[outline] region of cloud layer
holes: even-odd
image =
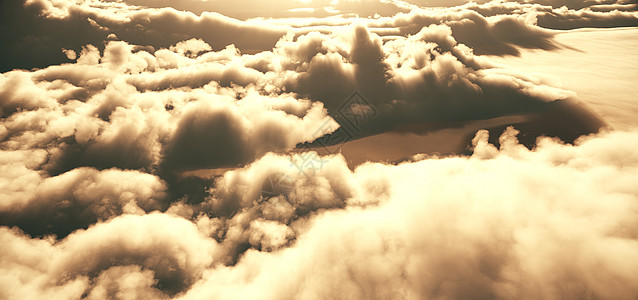
[[[14,229],[2,228],[3,249],[2,262],[5,298],[25,296],[36,299],[54,293],[61,299],[85,295],[119,297],[174,295],[181,299],[200,298],[283,298],[415,298],[440,297],[452,299],[471,297],[505,299],[562,298],[633,299],[638,292],[631,283],[636,280],[636,220],[638,193],[633,184],[638,176],[635,151],[638,137],[635,133],[617,132],[583,138],[574,146],[543,138],[533,152],[517,143],[513,128],[502,134],[500,150],[487,143],[486,131],[478,132],[473,157],[425,158],[395,166],[368,163],[351,172],[339,156],[329,158],[325,168],[313,173],[300,173],[289,165],[289,157],[269,155],[244,168],[227,173],[217,181],[206,202],[196,206],[176,205],[165,214],[124,215],[76,232],[57,242],[50,238],[32,239]],[[223,201],[239,204],[230,215],[224,217]],[[192,223],[177,216],[185,211],[196,217]],[[249,248],[239,261],[232,260],[238,250]]]
[[[174,3],[140,0],[112,1],[71,1],[31,0],[2,3],[0,97],[0,299],[629,299],[638,298],[638,188],[638,133],[632,128],[614,130],[571,91],[559,88],[551,78],[527,74],[495,64],[488,56],[518,56],[523,49],[541,51],[579,51],[574,45],[557,42],[557,28],[637,26],[636,4],[623,1],[307,1],[274,2],[268,7],[250,0],[227,3],[191,0]],[[406,149],[402,157],[368,162],[340,148],[358,141],[383,140],[389,136],[442,143]],[[437,153],[428,149],[453,149]]]
[[[496,1],[462,4],[466,1],[438,3],[430,1],[415,1],[411,3],[400,1],[331,1],[331,5],[321,1],[306,3],[291,1],[272,2],[266,10],[272,10],[272,16],[256,1],[235,1],[231,3],[193,0],[171,2],[172,8],[161,1],[96,1],[62,2],[46,0],[29,0],[25,2],[11,1],[2,3],[3,18],[0,27],[3,31],[1,57],[13,57],[0,65],[0,71],[22,68],[44,67],[65,62],[67,57],[58,51],[62,48],[78,51],[86,44],[93,44],[102,50],[104,40],[120,39],[133,44],[163,48],[191,38],[201,38],[217,51],[231,44],[248,53],[270,50],[278,40],[288,32],[305,33],[316,30],[331,32],[354,22],[363,23],[380,35],[395,35],[416,34],[424,25],[445,24],[454,29],[456,39],[472,47],[480,54],[518,54],[516,47],[548,49],[557,47],[551,40],[551,34],[535,26],[554,29],[595,27],[638,26],[638,17],[635,3],[620,1],[565,1],[560,3],[553,1],[534,3],[527,1],[512,2]],[[326,12],[326,7],[336,12],[328,15],[321,13],[315,17],[296,17],[295,9],[287,7],[306,4],[312,9]],[[259,17],[243,20],[227,17],[235,12],[249,12],[251,7],[259,11]],[[277,15],[287,9],[294,9],[289,14]],[[454,6],[435,9],[424,6]]]

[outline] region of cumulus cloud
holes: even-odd
[[[175,132],[166,147],[164,162],[167,168],[190,169],[229,167],[248,162],[270,151],[279,151],[293,148],[298,142],[312,139],[311,132],[323,123],[331,120],[324,115],[323,106],[302,101],[298,102],[292,98],[274,99],[250,94],[238,102],[235,98],[209,96],[210,100],[203,100],[192,104],[186,105]],[[286,105],[304,113],[301,117],[293,114],[289,114],[284,110]]]
[[[244,202],[255,212],[238,214],[225,226],[221,218],[200,216],[196,225],[175,216],[155,213],[145,216],[123,216],[76,233],[55,244],[48,240],[32,240],[14,230],[3,228],[2,236],[11,247],[3,247],[4,282],[15,282],[17,272],[30,272],[38,276],[17,286],[50,282],[27,291],[37,298],[53,291],[73,295],[176,295],[179,299],[202,298],[250,298],[258,295],[265,298],[380,298],[441,297],[456,299],[470,295],[496,299],[545,298],[578,299],[582,297],[632,299],[638,292],[632,286],[638,266],[631,263],[636,241],[636,201],[638,193],[632,184],[637,178],[634,150],[638,137],[634,132],[615,132],[582,138],[573,147],[548,138],[540,140],[536,149],[529,150],[516,142],[516,130],[510,128],[501,137],[500,150],[487,142],[487,132],[479,132],[474,140],[474,155],[470,157],[426,158],[398,165],[366,164],[351,172],[340,157],[331,158],[332,165],[311,176],[291,177],[289,182],[299,185],[295,192],[310,191],[318,196],[335,197],[311,186],[325,179],[336,181],[329,190],[347,189],[340,209],[319,211],[304,222],[290,223],[267,212],[286,207],[272,203],[270,210],[258,202]],[[275,170],[291,170],[286,156],[270,156],[236,173],[227,173],[215,189],[240,188],[239,178],[253,178],[242,195],[249,195],[260,189],[259,178]],[[233,242],[237,248],[251,248],[232,265],[223,264]],[[56,259],[37,264],[39,255],[46,252]],[[229,226],[224,236],[218,236],[212,229]],[[309,199],[308,195],[298,195],[287,198]],[[242,239],[237,239],[238,230],[244,232]],[[212,192],[211,197],[221,197],[220,192]],[[61,282],[58,274],[69,274]]]
[[[81,167],[133,169],[152,173],[238,166],[247,163],[271,151],[284,151],[337,130],[348,130],[350,138],[357,138],[405,124],[421,122],[466,121],[516,114],[540,112],[552,108],[547,103],[574,98],[570,92],[550,87],[529,77],[492,68],[489,63],[474,55],[472,49],[454,40],[453,29],[445,25],[431,25],[408,37],[399,37],[386,41],[363,26],[355,26],[339,33],[330,34],[310,33],[296,38],[290,35],[281,39],[272,51],[251,55],[242,54],[232,46],[216,52],[203,40],[191,39],[151,53],[142,47],[119,41],[108,42],[103,52],[91,45],[84,46],[76,62],[33,71],[13,71],[2,75],[2,108],[6,117],[3,145],[9,149],[45,149],[50,159],[40,168],[53,176]],[[372,120],[354,120],[367,111],[376,114]],[[360,103],[349,103],[348,96],[358,92]],[[597,130],[603,123],[586,126],[585,133]]]
[[[5,298],[13,298],[21,294],[28,298],[40,298],[52,291],[63,290],[56,296],[65,299],[77,298],[86,293],[94,297],[118,293],[128,294],[144,292],[146,288],[151,294],[143,293],[145,298],[160,293],[157,288],[173,294],[187,287],[198,279],[202,271],[213,263],[216,247],[215,242],[204,237],[193,223],[183,219],[163,214],[151,214],[142,216],[128,215],[95,225],[86,230],[76,232],[57,243],[49,239],[45,239],[32,242],[25,240],[25,236],[14,229],[2,228],[1,236],[8,248],[3,248],[2,268],[10,272],[3,274],[3,291]],[[131,280],[111,278],[119,274]],[[46,252],[46,261],[38,258]],[[20,274],[33,274],[26,278],[21,278]],[[11,288],[12,283],[22,283]]]
[[[4,123],[5,146],[11,149],[44,148],[54,159],[44,168],[52,174],[58,174],[80,166],[88,166],[104,169],[113,167],[151,170],[166,160],[168,165],[175,165],[176,157],[182,157],[185,151],[204,151],[209,148],[224,148],[204,143],[194,148],[183,144],[195,137],[204,137],[208,122],[236,128],[234,132],[218,129],[220,133],[209,137],[212,144],[233,142],[240,148],[232,150],[235,160],[206,154],[195,155],[192,161],[199,161],[205,156],[220,163],[212,163],[211,167],[244,163],[251,157],[270,151],[284,150],[312,138],[308,131],[331,119],[325,115],[321,103],[297,99],[285,94],[272,95],[260,93],[255,88],[236,86],[225,88],[219,85],[248,85],[263,78],[264,74],[243,65],[238,53],[228,50],[203,54],[194,59],[187,57],[209,46],[201,41],[189,41],[190,46],[185,43],[175,45],[172,52],[167,49],[159,50],[153,55],[145,51],[132,52],[133,46],[123,42],[109,42],[102,56],[95,47],[87,46],[76,63],[52,67],[32,72],[14,71],[3,75],[3,110],[8,117]],[[202,73],[193,73],[188,68],[199,68]],[[296,130],[283,130],[292,125]],[[199,167],[210,167],[205,163]],[[187,164],[184,168],[193,168]]]
[[[348,136],[356,138],[388,130],[404,124],[431,122],[464,122],[501,116],[548,111],[557,106],[555,102],[572,102],[575,94],[550,87],[528,76],[494,68],[490,63],[475,55],[471,49],[455,40],[450,27],[442,25],[431,25],[406,38],[399,37],[386,41],[362,27],[355,27],[351,32],[335,36],[311,34],[301,37],[294,43],[284,40],[280,41],[274,53],[283,50],[291,61],[283,67],[290,69],[284,82],[286,89],[322,102],[341,127],[337,133],[347,132]],[[605,124],[585,110],[581,110],[583,116],[587,115],[580,124],[587,128],[584,133],[593,132]],[[351,103],[352,87],[359,92],[360,103]],[[341,38],[350,43],[337,43]],[[357,106],[357,113],[352,112],[353,105]]]
[[[253,51],[270,49],[279,38],[287,31],[286,27],[239,21],[214,12],[206,12],[200,15],[168,8],[156,9],[147,9],[114,2],[91,3],[91,2],[66,3],[34,0],[34,1],[3,3],[3,10],[23,17],[12,16],[3,21],[3,30],[10,33],[2,43],[10,44],[2,54],[15,56],[12,62],[3,62],[2,69],[41,67],[54,63],[58,64],[69,60],[58,50],[62,48],[76,50],[87,44],[93,44],[103,49],[103,41],[112,36],[137,44],[151,45],[158,48],[165,47],[190,38],[198,37],[207,41],[217,49],[223,49],[226,45],[234,44],[248,51]]]
[[[199,205],[204,212],[233,219],[236,213],[246,207],[234,191],[209,199],[204,189],[213,181],[181,173],[206,169],[224,170],[248,164],[270,152],[285,152],[297,147],[315,149],[394,129],[405,125],[427,123],[436,125],[422,127],[421,134],[455,125],[451,124],[519,114],[537,115],[529,125],[520,124],[528,136],[524,143],[531,147],[535,137],[542,135],[558,136],[570,142],[580,135],[596,131],[605,124],[589,111],[573,104],[574,93],[545,85],[542,81],[495,67],[454,38],[454,25],[430,25],[411,35],[386,39],[359,24],[333,33],[289,34],[278,41],[273,49],[256,54],[243,54],[234,45],[215,52],[203,39],[189,39],[158,50],[121,41],[109,41],[102,50],[90,44],[83,46],[75,62],[30,71],[16,70],[2,74],[0,81],[1,106],[3,115],[1,147],[7,157],[17,157],[17,162],[6,159],[3,167],[9,175],[3,179],[9,201],[4,205],[3,225],[16,225],[31,235],[55,234],[62,237],[77,229],[124,214],[172,210],[188,214],[169,203],[179,201],[185,205]],[[322,209],[343,207],[344,191],[325,194],[315,204],[313,196],[305,196],[304,204],[291,205],[290,209],[311,212]],[[265,247],[273,249],[286,244],[293,235],[286,228],[278,228],[277,242],[266,242]],[[259,236],[266,238],[269,234],[248,235],[241,229],[237,239],[252,245]],[[570,126],[540,126],[562,120]],[[254,228],[276,229],[267,222]],[[45,204],[56,206],[54,210],[41,210]],[[245,229],[253,225],[234,219]],[[65,225],[60,219],[74,219]],[[139,184],[146,185],[145,189],[134,188]],[[258,201],[251,195],[246,201]],[[492,133],[504,127],[493,127]],[[37,187],[28,191],[24,186]],[[189,217],[197,217],[194,210]]]
[[[26,169],[24,165],[14,164],[4,166],[5,171],[3,178],[4,191],[2,196],[5,200],[0,215],[3,225],[13,225],[18,226],[28,233],[36,235],[53,234],[64,236],[79,228],[85,228],[99,220],[106,220],[122,214],[141,214],[155,210],[159,210],[166,206],[165,197],[166,184],[152,175],[135,171],[107,170],[101,172],[91,168],[78,168],[58,176],[46,178],[36,171]]]

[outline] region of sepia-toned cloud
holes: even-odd
[[[546,138],[532,152],[516,142],[516,130],[508,129],[501,137],[500,150],[488,143],[486,132],[479,132],[474,140],[475,149],[473,157],[427,158],[399,165],[367,164],[351,172],[340,158],[330,159],[330,165],[308,178],[291,172],[289,180],[298,186],[292,196],[272,196],[268,203],[246,202],[247,207],[231,219],[200,216],[196,225],[177,216],[155,213],[145,216],[123,216],[72,234],[54,245],[47,239],[29,242],[29,237],[4,227],[1,235],[10,247],[3,247],[3,282],[14,282],[16,272],[31,272],[33,280],[47,278],[56,279],[29,291],[35,299],[53,291],[80,294],[135,293],[193,298],[250,298],[258,295],[265,298],[324,298],[328,297],[369,298],[447,297],[453,299],[473,295],[499,299],[553,297],[577,299],[584,294],[597,298],[631,299],[638,291],[632,288],[636,266],[629,263],[635,250],[635,201],[638,195],[633,187],[636,160],[633,149],[638,141],[635,133],[617,132],[582,138],[575,147]],[[238,179],[244,176],[247,191],[259,190],[259,176],[275,170],[296,171],[285,164],[286,157],[273,156],[264,158],[237,174],[228,173],[215,189],[239,188]],[[320,211],[291,223],[280,216],[286,209],[284,203],[295,206],[296,200],[308,199],[303,190],[331,199],[339,189],[348,191],[338,209]],[[227,258],[246,245],[251,248],[232,264],[227,266]],[[328,185],[327,193],[312,185],[322,183],[322,177],[340,185]],[[39,253],[48,252],[54,259],[38,264]],[[130,281],[108,279],[115,274],[126,274]],[[563,289],[566,282],[575,285],[574,289]],[[212,191],[212,199],[226,196]],[[300,218],[299,207],[291,212]],[[60,273],[69,274],[61,281]],[[228,231],[220,236],[216,230]]]
[[[638,298],[638,188],[638,134],[627,119],[635,107],[629,99],[632,87],[602,85],[625,74],[617,69],[596,76],[616,76],[600,81],[598,95],[624,95],[623,99],[598,99],[592,107],[575,92],[562,88],[557,75],[528,74],[505,66],[505,59],[535,52],[557,54],[591,72],[604,71],[605,56],[563,36],[593,30],[596,37],[608,31],[582,28],[636,27],[638,12],[633,1],[500,1],[289,1],[257,2],[110,0],[82,1],[25,0],[0,3],[0,231],[0,299],[624,299]],[[626,51],[610,65],[636,58]],[[629,28],[614,36],[631,37],[635,29]],[[633,44],[616,41],[615,48]],[[595,77],[581,84],[597,83]]]

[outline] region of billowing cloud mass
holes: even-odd
[[[638,132],[631,112],[638,108],[629,98],[636,88],[626,87],[609,92],[623,99],[590,99],[591,94],[563,89],[557,75],[528,74],[507,66],[508,58],[537,53],[565,53],[565,61],[587,55],[593,41],[561,38],[586,32],[636,34],[638,8],[632,1],[272,1],[174,1],[116,0],[76,1],[28,0],[2,2],[0,27],[0,239],[0,299],[637,299],[638,271]],[[638,57],[625,50],[623,59],[631,64]],[[615,48],[630,47],[635,43],[616,40]],[[606,74],[619,74],[615,62]],[[605,61],[604,53],[589,61]],[[632,67],[623,76],[635,76]]]
[[[633,284],[638,279],[636,218],[638,194],[634,182],[638,179],[637,134],[618,131],[584,138],[573,147],[548,138],[541,141],[533,152],[517,143],[513,128],[501,135],[501,150],[487,143],[486,131],[477,133],[473,157],[425,158],[395,166],[370,163],[349,172],[341,156],[326,157],[326,167],[312,173],[299,173],[286,156],[268,155],[246,168],[229,172],[218,179],[207,200],[199,205],[176,204],[164,214],[124,215],[76,232],[56,243],[53,237],[34,240],[15,229],[3,228],[2,280],[5,297],[43,297],[54,294],[62,298],[77,298],[83,294],[100,298],[173,296],[183,299],[220,298],[418,298],[439,297],[455,299],[478,295],[483,298],[516,299],[558,298],[633,299],[638,292]],[[249,249],[237,260],[238,251]]]

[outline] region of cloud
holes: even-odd
[[[297,174],[286,162],[290,157],[273,155],[265,157],[249,167],[228,173],[215,184],[215,189],[241,189],[238,180],[246,180],[247,196],[262,189],[259,178],[278,172],[288,175],[295,188],[289,204],[313,198],[307,192],[330,199],[337,195],[322,191],[325,180],[334,182],[330,190],[348,190],[338,209],[322,210],[292,222],[275,217],[286,211],[282,195],[271,196],[267,202],[246,201],[246,209],[231,219],[200,216],[195,224],[174,215],[155,213],[143,216],[125,215],[76,232],[56,243],[49,239],[34,240],[6,227],[2,228],[3,249],[2,262],[4,283],[17,282],[17,274],[32,274],[31,279],[4,290],[36,298],[55,292],[59,295],[130,295],[167,297],[172,295],[179,299],[202,298],[250,298],[258,295],[265,298],[325,298],[329,297],[368,298],[445,297],[453,299],[474,295],[496,299],[545,298],[580,299],[584,293],[594,298],[632,299],[638,292],[630,283],[636,281],[632,256],[636,251],[635,204],[638,194],[633,185],[638,176],[634,167],[638,160],[633,150],[638,142],[638,136],[632,132],[612,132],[581,138],[574,147],[548,138],[542,139],[533,151],[517,143],[515,130],[509,128],[501,137],[500,150],[488,143],[486,131],[479,132],[474,140],[475,149],[472,157],[426,158],[398,165],[366,164],[351,172],[340,157],[329,158],[331,164],[315,173]],[[244,243],[250,248],[233,264],[225,265],[226,257]],[[214,227],[228,229],[225,235],[217,236]],[[229,197],[213,190],[212,198]],[[43,253],[48,253],[46,262],[41,260]],[[32,283],[34,288],[21,290]]]
[[[613,298],[632,299],[638,291],[631,287],[637,265],[624,263],[635,250],[635,200],[637,195],[630,182],[637,175],[634,168],[625,168],[636,163],[631,147],[637,142],[636,134],[619,132],[581,140],[575,148],[545,138],[533,152],[516,143],[514,130],[508,130],[501,138],[501,151],[486,143],[486,133],[477,134],[475,154],[472,158],[433,158],[397,166],[369,165],[355,171],[355,176],[374,170],[378,174],[389,174],[393,195],[379,206],[330,211],[318,216],[290,248],[272,253],[249,250],[235,266],[213,269],[181,299],[238,297],[250,298],[258,294],[265,298],[323,298],[346,297],[356,299],[426,297],[464,298],[470,295],[485,298],[509,299],[546,298],[580,299],[584,293],[594,298]],[[564,289],[566,283],[574,288]]]
[[[324,17],[350,15],[371,16],[378,15],[391,16],[401,11],[405,11],[408,9],[401,1],[387,2],[373,0],[355,1],[350,0],[330,1],[326,0],[304,1],[273,1],[267,4],[254,0],[246,0],[231,2],[210,2],[195,0],[179,1],[181,2],[167,1],[127,0],[129,4],[155,8],[170,7],[180,10],[189,11],[198,14],[208,11],[214,11],[234,18],[243,19],[247,19],[265,17],[277,18],[286,17]]]
[[[86,298],[89,299],[167,299],[170,298],[164,293],[153,287],[157,282],[153,275],[153,271],[145,270],[138,266],[122,266],[120,267],[112,267],[101,273],[97,279],[95,284]]]
[[[284,151],[335,131],[338,127],[325,113],[324,108],[354,139],[408,123],[451,121],[466,121],[548,110],[548,102],[573,98],[569,92],[549,87],[530,78],[497,70],[454,39],[453,28],[445,25],[431,25],[410,36],[386,41],[363,26],[355,26],[339,33],[330,34],[310,33],[296,38],[289,35],[278,42],[273,50],[255,55],[243,55],[232,46],[219,51],[210,51],[211,47],[202,40],[192,39],[149,53],[145,48],[120,41],[107,42],[103,53],[91,45],[84,46],[76,62],[33,71],[14,71],[3,74],[3,110],[7,116],[4,145],[10,149],[46,149],[51,159],[41,168],[51,175],[58,175],[78,167],[115,168],[146,171],[151,173],[237,166],[248,163],[270,151]],[[361,118],[351,109],[378,112],[374,119],[353,122],[352,118]],[[345,100],[356,90],[364,101],[353,106]]]
[[[556,17],[552,14],[543,14],[538,16],[538,25],[543,27],[555,29],[570,29],[588,27],[600,27],[604,28],[617,27],[633,27],[638,26],[638,12],[634,11],[627,11],[613,10],[609,12],[605,12],[586,10],[578,10],[578,11],[563,9],[558,10],[554,10],[554,12],[558,11],[560,13],[559,17]]]
[[[321,12],[335,10],[339,15],[328,17],[320,12],[316,18],[297,18],[287,14],[273,19],[256,18],[244,20],[231,18],[236,10],[221,6],[241,6],[243,13],[250,5],[240,2],[228,4],[189,1],[179,4],[142,1],[133,2],[144,6],[131,5],[124,2],[93,2],[61,3],[44,0],[31,0],[23,2],[2,3],[7,16],[0,25],[7,33],[2,42],[7,45],[0,54],[14,58],[2,63],[0,70],[7,71],[16,68],[40,68],[69,61],[68,56],[62,49],[78,52],[85,44],[92,44],[103,50],[105,41],[115,38],[137,45],[149,45],[156,49],[166,48],[179,42],[194,38],[201,39],[217,51],[232,44],[245,53],[254,53],[271,50],[280,38],[290,32],[302,34],[317,30],[328,32],[338,31],[340,26],[357,22],[366,24],[378,34],[400,35],[415,34],[423,27],[435,24],[444,24],[452,26],[457,40],[474,48],[477,54],[518,55],[517,47],[548,49],[554,49],[559,46],[553,43],[549,32],[541,30],[533,25],[549,28],[561,28],[635,26],[637,18],[635,8],[628,3],[600,2],[606,5],[617,5],[616,9],[597,7],[598,2],[591,2],[591,7],[571,6],[563,8],[557,3],[522,3],[495,1],[479,4],[472,3],[445,9],[425,9],[418,6],[400,1],[332,1],[332,4],[315,2]],[[524,38],[504,32],[514,25],[518,32],[525,32]],[[293,2],[285,4],[281,2],[282,6],[302,4]],[[370,17],[381,11],[382,17]],[[213,10],[205,11],[203,6],[209,6]],[[264,11],[259,8],[259,15],[263,16]],[[361,17],[348,12],[357,12]],[[263,8],[261,4],[251,6]]]
[[[562,43],[579,50],[567,49],[555,52],[526,52],[521,58],[501,58],[491,57],[490,60],[501,63],[520,71],[524,71],[528,74],[547,74],[546,78],[551,78],[548,84],[556,85],[572,90],[578,94],[579,98],[593,110],[602,116],[609,125],[617,129],[631,130],[638,124],[631,114],[635,110],[632,89],[632,80],[638,75],[638,68],[626,62],[637,59],[632,50],[637,44],[638,31],[634,28],[620,28],[616,29],[599,29],[579,30],[558,35],[557,40]],[[602,56],[606,57],[604,65],[599,62]],[[611,102],[607,99],[615,99],[612,106],[608,106]],[[594,40],[598,42],[589,43]]]
[[[432,25],[446,25],[453,28],[453,35],[455,39],[475,49],[476,54],[513,55],[518,55],[518,47],[550,50],[560,48],[560,45],[554,43],[552,39],[553,33],[535,25],[535,20],[531,12],[522,15],[520,8],[516,9],[506,6],[505,10],[509,11],[510,15],[489,15],[484,16],[477,12],[479,9],[470,5],[455,8],[432,10],[415,8],[407,12],[399,13],[391,17],[371,18],[308,18],[272,19],[262,21],[275,25],[285,25],[294,27],[301,34],[313,31],[332,32],[339,32],[341,27],[356,23],[366,26],[373,32],[379,35],[388,37],[413,35],[419,32],[422,28]],[[504,29],[509,25],[513,25],[522,33],[524,38],[504,34]],[[488,10],[482,10],[481,14]]]
[[[240,55],[231,48],[217,52],[208,52],[192,58],[193,52],[209,48],[202,40],[191,40],[172,47],[173,51],[166,49],[159,50],[153,55],[145,51],[132,52],[135,47],[123,42],[109,42],[102,56],[95,47],[87,46],[78,59],[78,63],[51,67],[33,72],[16,71],[3,74],[3,109],[9,117],[5,123],[5,145],[9,147],[32,148],[46,148],[54,159],[43,168],[54,175],[82,166],[106,169],[113,167],[150,171],[162,165],[183,169],[193,168],[196,161],[198,168],[234,165],[271,151],[285,150],[310,139],[313,129],[330,120],[325,114],[321,103],[313,103],[284,94],[262,95],[247,81],[263,81],[264,73],[245,66]],[[183,145],[193,138],[206,136],[206,122],[236,127],[234,133],[221,130],[218,136],[209,136],[209,143],[201,143],[195,148]],[[223,141],[236,143],[237,147],[232,152],[236,159],[217,157],[214,148],[223,149],[215,144]],[[194,156],[190,165],[177,163],[183,156],[185,150],[200,154]],[[83,92],[79,98],[73,97],[78,89]],[[194,73],[188,68],[198,68],[202,73]],[[237,78],[224,83],[224,77]],[[202,159],[210,159],[210,163],[201,164]],[[195,90],[178,90],[182,87],[194,88]],[[289,126],[296,127],[292,131],[283,129]],[[251,58],[247,58],[246,64],[251,64]],[[211,113],[198,112],[199,108]]]
[[[33,235],[54,234],[64,236],[79,228],[85,228],[100,220],[106,220],[125,213],[136,214],[159,210],[166,206],[166,185],[160,179],[149,174],[132,171],[108,170],[103,171],[87,168],[78,168],[55,177],[43,178],[35,171],[25,170],[24,166],[16,166],[12,170],[11,166],[6,166],[7,176],[3,178],[3,183],[7,185],[3,196],[10,201],[3,204],[0,216],[3,225],[14,225]],[[12,178],[17,172],[21,177]]]
[[[477,12],[484,16],[488,17],[500,15],[521,15],[535,20],[533,23],[543,28],[553,29],[598,28],[625,27],[635,27],[638,23],[638,16],[635,4],[612,1],[519,1],[519,3],[512,2],[493,1],[482,4],[470,3],[459,7],[459,8],[472,10]]]
[[[255,246],[274,250],[292,243],[298,234],[294,229],[271,224],[268,217],[256,226],[246,220],[260,219],[249,204],[260,199],[256,194],[242,195],[243,190],[212,189],[212,199],[206,189],[215,180],[198,178],[183,172],[213,169],[220,175],[228,168],[245,166],[271,152],[285,152],[297,148],[321,151],[323,146],[384,132],[405,125],[425,123],[440,124],[429,127],[422,134],[471,121],[518,114],[538,115],[532,124],[521,126],[530,137],[523,142],[532,148],[535,136],[545,135],[558,136],[570,142],[580,135],[597,131],[604,123],[588,111],[575,106],[572,93],[547,86],[541,81],[510,71],[493,68],[489,62],[473,54],[471,49],[455,40],[448,25],[431,25],[408,37],[385,40],[361,25],[333,34],[311,33],[297,37],[287,36],[278,42],[273,50],[255,55],[243,55],[232,46],[216,52],[203,40],[188,40],[165,49],[149,52],[145,48],[120,41],[107,42],[104,52],[90,45],[85,46],[75,62],[32,71],[15,70],[2,75],[3,110],[7,116],[3,121],[1,145],[8,157],[21,153],[16,164],[6,158],[4,185],[20,187],[9,189],[6,196],[12,199],[2,216],[2,225],[16,225],[33,236],[53,234],[63,237],[78,229],[125,214],[172,210],[187,218],[197,219],[201,213],[230,221],[216,232],[228,234],[230,242],[223,245],[228,253],[226,263],[233,263],[245,249]],[[285,210],[273,212],[289,226],[306,216],[320,210],[343,208],[349,191],[329,180],[310,184],[326,193],[307,192],[296,197],[300,203],[289,203]],[[560,119],[569,120],[569,130],[557,131],[548,125]],[[297,163],[302,169],[308,164],[324,164],[299,154]],[[136,189],[131,183],[141,184],[151,189]],[[181,209],[174,203],[183,203],[188,209]],[[549,119],[542,117],[548,113],[556,116]],[[503,126],[489,129],[496,133]],[[45,204],[56,209],[43,210]],[[345,133],[346,139],[335,138]]]
[[[184,219],[162,214],[151,214],[142,216],[129,215],[120,217],[71,234],[59,243],[47,239],[31,242],[16,230],[3,227],[1,233],[2,239],[12,248],[4,248],[1,263],[3,269],[12,270],[4,275],[3,283],[22,281],[18,289],[29,285],[33,288],[21,290],[28,298],[39,298],[53,291],[66,292],[58,295],[62,298],[72,298],[79,297],[86,291],[94,297],[110,293],[122,293],[141,292],[138,287],[152,293],[143,295],[148,297],[162,292],[156,291],[158,287],[165,292],[173,293],[186,288],[198,279],[202,271],[213,263],[216,247],[215,242],[201,235],[194,224]],[[2,288],[7,298],[18,296],[8,284]],[[130,280],[112,280],[118,274],[129,277]],[[20,273],[30,273],[34,275],[28,279],[20,279]],[[47,253],[48,260],[44,261],[38,258],[43,253]],[[88,281],[89,277],[98,277],[93,281]]]
[[[214,6],[229,12],[249,2],[212,2],[150,3],[146,0],[75,2],[32,0],[2,4],[2,11],[3,50],[0,87],[0,299],[251,299],[255,298],[442,299],[635,299],[638,295],[637,219],[638,135],[634,130],[612,131],[570,91],[554,87],[553,80],[500,67],[484,55],[518,55],[522,49],[553,51],[573,46],[557,43],[555,28],[630,26],[637,15],[631,3],[620,1],[481,1],[477,3],[424,1],[323,1],[268,4],[269,8],[289,7],[294,10],[266,18],[251,18],[251,10],[238,19],[203,10]],[[450,153],[437,154],[415,145],[395,159],[378,148],[378,162],[355,162],[340,143],[376,137],[382,141],[385,134],[449,143],[460,141]]]
[[[380,21],[377,26],[382,27],[398,28],[400,35],[417,33],[422,27],[441,23],[452,28],[454,38],[474,49],[477,54],[512,55],[518,55],[517,47],[551,50],[561,47],[553,42],[551,32],[535,26],[532,19],[526,15],[519,16],[511,15],[492,16],[487,18],[476,12],[464,9],[451,9],[441,11],[434,14],[427,10],[414,10],[407,14],[397,15],[388,25]],[[514,30],[515,27],[519,35],[508,34],[507,30]]]
[[[3,9],[22,18],[10,17],[3,22],[3,27],[11,33],[3,43],[10,44],[2,53],[3,56],[11,55],[16,58],[11,62],[3,62],[2,67],[3,71],[19,68],[43,67],[68,61],[65,55],[60,52],[61,48],[76,50],[87,44],[93,44],[103,50],[103,42],[112,35],[134,44],[151,45],[158,48],[166,48],[181,41],[196,37],[202,38],[217,49],[221,49],[230,44],[234,44],[247,51],[269,50],[278,39],[286,33],[286,27],[240,21],[215,13],[206,12],[200,15],[167,8],[159,9],[145,9],[114,2],[92,3],[63,3],[34,0],[25,2],[24,7],[18,2],[3,4]],[[208,28],[217,28],[217,30],[208,30]]]
[[[311,99],[321,101],[341,127],[336,133],[356,138],[389,130],[400,125],[430,122],[465,122],[502,116],[551,111],[555,101],[571,102],[575,95],[567,91],[552,88],[530,77],[494,68],[490,63],[473,54],[471,49],[455,40],[452,34],[453,29],[444,25],[431,25],[406,38],[398,37],[384,42],[382,38],[363,27],[356,27],[339,35],[309,34],[301,37],[294,43],[284,40],[279,43],[274,53],[284,53],[288,59],[282,66],[287,69],[284,83],[287,91],[294,91]],[[364,109],[374,112],[372,117],[362,112],[354,114],[349,110],[353,104],[359,105],[356,110]],[[589,129],[603,126],[602,122],[595,121],[584,125]],[[352,103],[353,89],[359,93],[361,103]],[[590,115],[587,119],[595,120],[596,116]],[[583,116],[590,114],[581,109]]]

